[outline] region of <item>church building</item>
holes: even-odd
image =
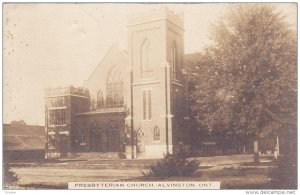
[[[120,49],[117,44],[113,44],[96,68],[85,82],[83,88],[76,88],[72,86],[63,88],[50,88],[45,91],[45,114],[46,144],[45,158],[65,158],[80,153],[117,153],[121,158],[134,159],[162,158],[164,154],[173,152],[180,147],[188,149],[189,145],[190,135],[187,94],[187,77],[184,62],[184,26],[182,14],[176,14],[166,8],[161,8],[150,12],[134,14],[128,17],[128,48],[126,52]]]

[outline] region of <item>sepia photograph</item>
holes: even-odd
[[[2,83],[3,108],[2,155],[2,190],[51,190],[55,189],[84,190],[200,190],[251,190],[258,190],[262,194],[277,193],[267,190],[280,190],[281,194],[294,194],[298,187],[297,160],[297,90],[298,36],[297,18],[298,4],[294,2],[278,3],[199,3],[40,3],[7,3],[2,3]]]

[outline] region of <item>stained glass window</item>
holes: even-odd
[[[143,90],[143,120],[151,120],[152,118],[152,111],[151,96],[151,90]]]
[[[145,39],[142,44],[141,51],[141,69],[142,77],[148,77],[153,76],[153,71],[151,61],[151,47],[149,39]]]
[[[65,106],[65,98],[63,97],[57,97],[53,98],[49,98],[48,100],[49,102],[49,106],[52,107],[56,107]]]
[[[173,42],[171,48],[171,62],[172,74],[172,78],[177,79],[177,51],[175,42]]]
[[[146,120],[147,118],[146,114],[147,104],[146,106],[147,102],[146,101],[147,97],[146,94],[147,96],[146,92],[148,91],[143,91],[143,120]]]
[[[86,137],[84,133],[82,133],[81,136],[81,143],[86,143]]]
[[[148,119],[151,120],[152,118],[152,112],[151,97],[151,90],[148,90]]]
[[[123,105],[124,97],[123,78],[123,76],[121,70],[120,72],[118,68],[114,67],[110,72],[107,79],[107,92],[106,90],[107,95],[106,98],[107,108],[111,108],[122,107]]]
[[[66,123],[66,110],[64,109],[57,109],[53,110],[49,110],[49,124],[52,125],[65,125]]]
[[[101,90],[99,90],[97,96],[97,109],[100,109],[104,107],[104,101],[103,94]]]
[[[49,135],[48,138],[48,144],[47,142],[48,146],[48,149],[55,149],[55,136],[53,135]]]
[[[153,133],[154,137],[154,139],[153,137],[154,141],[156,141],[160,140],[160,130],[158,126],[155,126],[154,129]]]

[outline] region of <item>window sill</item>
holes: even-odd
[[[141,80],[145,81],[149,80],[153,80],[155,78],[153,74],[152,76],[146,77],[141,77]]]
[[[48,126],[51,127],[66,127],[67,125],[68,124],[56,125],[52,124]]]

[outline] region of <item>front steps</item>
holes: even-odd
[[[117,160],[122,158],[122,153],[114,152],[84,152],[80,153],[73,153],[71,156],[71,158],[81,160],[102,160],[100,159],[107,160]]]

